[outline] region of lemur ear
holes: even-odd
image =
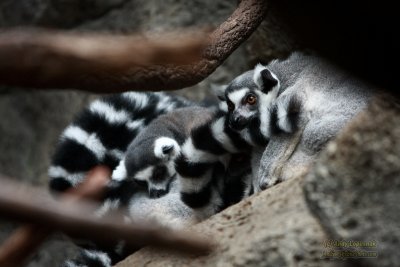
[[[211,89],[215,94],[220,101],[226,101],[225,95],[226,87],[227,89],[228,85],[219,85],[211,83]]]
[[[180,152],[180,148],[178,144],[174,139],[167,137],[161,137],[157,139],[156,138],[154,145],[154,152],[155,156],[161,159],[170,159],[170,157],[175,157]]]
[[[171,144],[169,145],[165,145],[161,147],[162,153],[166,155],[167,154],[169,154],[172,150],[174,146]]]
[[[253,77],[255,84],[259,87],[262,92],[267,93],[272,90],[275,86],[277,86],[279,82],[277,76],[265,66],[259,64],[255,67],[254,71],[254,75]]]

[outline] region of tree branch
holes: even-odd
[[[207,253],[213,248],[209,241],[192,233],[170,231],[166,229],[162,229],[153,223],[143,222],[131,223],[127,224],[122,222],[123,214],[115,213],[113,217],[98,218],[93,214],[97,204],[91,202],[80,200],[78,205],[76,201],[57,201],[44,190],[35,189],[20,185],[5,179],[1,179],[0,194],[0,213],[2,217],[6,217],[24,222],[40,225],[42,233],[35,237],[35,232],[30,229],[22,230],[22,235],[22,239],[26,241],[26,236],[30,236],[34,238],[33,243],[43,241],[45,236],[51,232],[56,230],[61,231],[71,236],[92,240],[101,244],[109,244],[120,240],[124,240],[128,246],[139,247],[150,245],[179,252],[198,253]],[[8,251],[15,252],[15,249],[7,250],[3,249],[2,256],[3,261],[7,262],[7,255],[16,256]],[[98,190],[89,189],[82,191],[94,195],[98,194]],[[30,243],[25,245],[29,251],[33,245]],[[17,240],[21,245],[25,244]],[[17,232],[16,237],[21,234]]]
[[[154,91],[179,89],[198,83],[209,75],[244,41],[249,37],[261,22],[264,17],[266,9],[266,4],[264,0],[242,0],[233,14],[212,33],[208,37],[204,36],[186,38],[178,40],[165,39],[158,42],[129,37],[74,35],[61,32],[7,32],[0,34],[0,84],[38,88],[51,88],[88,90],[94,92],[120,92],[130,90]]]
[[[193,34],[180,35],[172,34],[160,36],[156,39],[150,39],[138,36],[123,36],[91,34],[78,34],[56,31],[26,29],[24,30],[4,32],[0,34],[0,84],[28,87],[55,88],[67,89],[74,88],[98,92],[107,91],[110,85],[117,83],[119,79],[126,79],[127,71],[132,71],[154,65],[167,64],[174,64],[179,65],[192,63],[199,60],[205,45],[206,33],[199,34],[196,38]]]
[[[0,266],[5,267],[15,267],[24,266],[28,258],[46,239],[51,233],[51,229],[29,224],[20,227],[4,242],[0,248]],[[100,166],[93,169],[87,176],[83,183],[78,186],[67,191],[63,195],[66,201],[77,201],[80,199],[101,199],[104,193],[108,180],[109,182],[110,173],[109,169],[101,166]]]

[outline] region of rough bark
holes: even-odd
[[[162,65],[142,66],[131,64],[115,67],[115,62],[106,61],[98,66],[99,61],[92,57],[82,59],[80,54],[69,54],[65,58],[65,42],[78,42],[82,39],[66,39],[61,42],[57,39],[63,36],[57,36],[53,37],[46,35],[33,38],[21,38],[9,46],[10,32],[0,37],[0,81],[8,85],[44,88],[58,88],[65,89],[72,88],[100,92],[119,92],[129,90],[170,90],[179,89],[196,84],[207,77],[243,42],[249,37],[261,22],[265,15],[266,9],[266,3],[262,0],[243,0],[231,16],[214,31],[209,36],[201,59],[192,64],[180,65]],[[17,61],[18,54],[23,52],[27,60]],[[56,68],[42,64],[50,61],[55,63]],[[187,57],[188,51],[182,51],[182,57]],[[113,46],[108,46],[106,51],[112,50]],[[45,47],[43,42],[53,44]],[[112,41],[105,39],[105,45]],[[32,57],[28,54],[31,49],[33,53]],[[74,52],[71,48],[68,52]],[[113,61],[119,61],[112,57]],[[92,42],[97,40],[88,40]]]

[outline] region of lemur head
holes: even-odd
[[[113,173],[113,179],[119,180],[124,179],[133,179],[137,185],[148,190],[149,196],[152,198],[158,198],[168,193],[170,184],[175,177],[176,173],[174,165],[174,159],[180,154],[180,147],[174,139],[167,137],[151,137],[140,142],[133,142],[128,149],[124,160]]]
[[[217,95],[219,99],[223,101],[220,107],[228,112],[229,124],[232,129],[240,131],[246,127],[254,118],[258,118],[262,111],[260,108],[270,106],[272,101],[276,98],[280,84],[276,75],[265,66],[258,64],[254,69],[246,72],[234,79],[229,85],[225,86],[216,87]]]

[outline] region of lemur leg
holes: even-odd
[[[336,136],[338,131],[345,126],[345,122],[337,120],[334,116],[315,120],[311,120],[295,132],[282,134],[272,137],[268,146],[262,157],[260,170],[258,174],[258,188],[262,190],[294,176],[298,176],[307,171],[308,167],[313,161],[316,155],[325,147],[329,140]]]
[[[272,186],[284,180],[282,173],[286,163],[288,162],[297,148],[301,140],[303,131],[304,130],[300,129],[292,135],[288,134],[284,134],[284,137],[272,138],[263,155],[260,162],[260,169],[259,169],[256,181],[255,188],[256,191],[263,190]],[[284,147],[281,146],[285,143]]]

